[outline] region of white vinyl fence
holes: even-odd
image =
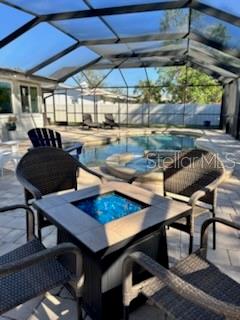
[[[161,104],[155,105],[120,102],[115,102],[94,101],[93,97],[83,97],[85,98],[75,100],[68,96],[67,98],[63,95],[56,95],[54,99],[50,98],[46,99],[47,117],[53,122],[78,123],[82,121],[82,113],[90,113],[95,121],[102,123],[104,120],[104,114],[108,113],[112,113],[114,118],[117,123],[124,125],[161,125],[167,124],[168,125],[203,126],[205,121],[210,121],[211,126],[219,126],[221,106],[220,104],[209,104],[205,105],[189,104]]]

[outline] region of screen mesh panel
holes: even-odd
[[[240,16],[240,2],[237,0],[200,0],[200,2],[205,4],[216,8],[234,15],[236,15]]]
[[[0,40],[16,30],[23,25],[35,17],[31,15],[16,9],[10,7],[0,3],[0,16],[5,18],[4,19],[0,18]]]
[[[63,30],[71,34],[75,37],[80,40],[95,39],[116,38],[114,35],[99,18],[83,18],[79,19],[73,19],[55,22],[53,24],[59,27]]]
[[[14,5],[16,5],[20,7],[25,10],[31,11],[33,13],[37,15],[56,13],[62,12],[73,11],[83,10],[87,10],[88,8],[84,3],[82,0],[49,0],[17,0],[9,0],[8,2]]]
[[[239,27],[233,25],[224,21],[218,19],[214,17],[201,13],[198,11],[193,10],[192,17],[191,31],[195,32],[202,35],[208,39],[215,41],[229,48],[234,49],[240,50],[240,36]]]
[[[23,70],[27,70],[31,68],[40,62],[63,50],[69,46],[75,43],[75,41],[47,23],[41,23],[34,28],[25,33],[19,37],[15,40],[11,42],[0,50],[0,65],[9,68],[17,68]]]
[[[39,75],[48,77],[56,79],[59,79],[63,77],[67,74],[72,72],[72,71],[76,70],[81,66],[83,66],[93,60],[99,57],[97,54],[85,47],[81,47],[77,49],[76,49],[72,52],[66,55],[55,62],[38,71],[36,74]]]
[[[105,19],[111,26],[119,35],[121,37],[125,37],[135,35],[158,34],[163,33],[187,32],[188,26],[188,9],[180,9],[174,10],[159,11],[138,13],[134,13],[119,15],[106,16]]]

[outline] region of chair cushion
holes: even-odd
[[[62,266],[54,257],[36,264],[21,271],[13,273],[9,275],[0,277],[0,314],[4,313],[13,308],[61,284],[67,283],[72,278],[71,273]],[[12,262],[16,262],[23,258],[46,249],[39,240],[35,239],[26,244],[0,257],[0,265]]]
[[[220,271],[218,268],[208,261],[203,259],[197,254],[192,254],[178,263],[170,270],[189,283],[216,298],[225,302],[240,306],[240,284],[236,282]],[[225,319],[224,316],[218,315],[211,311],[209,311],[183,298],[164,285],[156,278],[152,278],[142,292],[149,298],[149,302],[154,304],[164,310],[171,319],[193,320],[203,320],[207,319],[216,320]]]

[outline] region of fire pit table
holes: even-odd
[[[84,269],[83,304],[86,311],[92,319],[119,319],[121,315],[122,304],[121,295],[122,271],[122,263],[127,253],[137,250],[145,252],[164,265],[168,266],[166,238],[164,225],[184,216],[190,208],[188,205],[164,198],[151,192],[123,182],[111,182],[96,186],[60,195],[48,196],[34,202],[34,207],[41,211],[43,215],[59,228],[61,240],[71,241],[81,249],[83,257]]]

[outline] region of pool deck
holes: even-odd
[[[234,140],[231,136],[224,134],[219,130],[193,130],[178,129],[179,134],[187,131],[191,134],[196,134],[202,136],[197,139],[197,145],[203,148],[210,149],[218,153],[228,168],[226,177],[224,183],[220,186],[218,196],[218,205],[217,216],[225,218],[240,223],[240,141]],[[75,302],[64,288],[60,287],[59,288],[26,303],[9,312],[0,318],[0,320],[55,320],[59,319],[66,320],[75,320]],[[217,226],[217,250],[208,249],[208,258],[216,264],[230,276],[240,283],[240,233],[232,230],[224,226]],[[174,129],[167,130],[150,128],[142,129],[136,129],[92,130],[88,131],[79,129],[74,127],[56,127],[62,133],[64,140],[79,141],[89,144],[104,143],[116,140],[119,136],[124,135],[147,134],[153,132],[169,132]],[[18,211],[0,215],[0,254],[3,254],[25,242],[25,218],[24,213]],[[23,203],[23,191],[14,174],[14,166],[10,163],[4,172],[4,176],[0,178],[0,194],[1,206],[19,203]],[[187,235],[178,231],[173,229],[168,229],[168,240],[171,262],[173,263],[187,255]],[[152,307],[146,306],[137,311],[138,317],[133,315],[131,319],[161,319]],[[79,189],[90,185],[94,185],[100,182],[96,178],[85,173],[81,173],[78,181]],[[55,230],[51,227],[45,229],[44,240],[45,246],[50,246],[54,245],[56,237]],[[200,235],[199,231],[201,224],[208,215],[207,213],[196,219],[195,247],[198,247]],[[19,151],[23,154],[30,145],[27,140],[21,142]],[[232,168],[232,161],[233,157],[235,162],[234,168]]]

